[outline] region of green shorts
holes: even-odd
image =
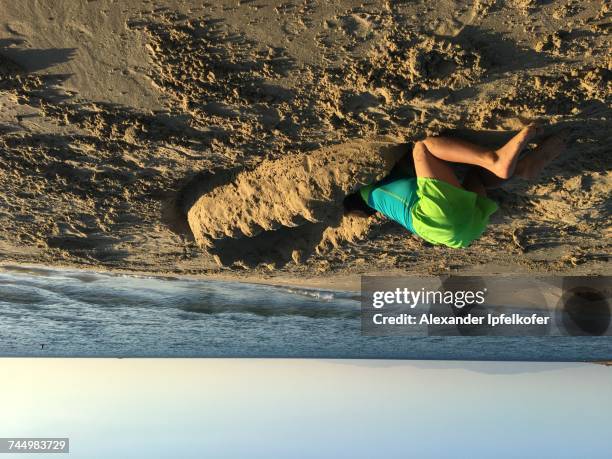
[[[416,190],[417,198],[411,209],[411,220],[415,233],[427,241],[436,244],[441,244],[455,248],[466,247],[483,233],[489,221],[489,217],[498,209],[498,205],[490,199],[473,192],[454,186],[446,182],[431,178],[417,178],[417,186]]]

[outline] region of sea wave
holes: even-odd
[[[358,306],[350,298],[350,292],[335,292],[324,290],[214,280],[164,279],[153,276],[125,275],[23,266],[3,266],[0,272],[0,289],[4,304],[23,305],[71,306],[116,308],[130,307],[164,309],[173,308],[192,313],[213,314],[254,314],[263,316],[290,315],[314,318],[325,317],[356,317],[359,312]]]

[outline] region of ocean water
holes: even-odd
[[[361,335],[360,305],[357,293],[272,286],[212,280],[167,279],[101,274],[87,272],[4,266],[0,274],[0,356],[217,357],[280,357],[325,358],[484,360],[583,361],[612,359],[612,337],[473,337],[455,336],[433,337],[370,337]]]

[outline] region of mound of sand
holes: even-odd
[[[297,262],[304,260],[311,253],[304,253],[307,248],[311,251],[328,241],[335,245],[342,241],[353,239],[364,232],[364,225],[357,225],[354,218],[342,219],[342,201],[345,196],[361,186],[382,178],[407,151],[405,145],[389,141],[358,141],[320,149],[312,152],[287,156],[277,160],[264,160],[255,170],[239,173],[230,183],[213,189],[199,197],[185,196],[185,202],[192,203],[186,211],[189,226],[198,244],[217,253],[220,262],[228,258],[226,253],[232,243],[226,240],[246,237],[250,238],[246,245],[256,245],[267,260],[286,261],[290,258]],[[258,264],[259,260],[251,252],[231,261],[247,265]]]

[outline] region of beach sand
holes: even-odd
[[[169,1],[0,1],[0,263],[81,267],[89,269],[230,278],[344,288],[357,285],[359,274],[493,274],[497,273],[610,274],[612,163],[610,2],[566,0],[562,1],[403,1],[338,2],[248,0],[211,2]],[[527,121],[541,121],[548,135],[566,127],[570,133],[570,147],[533,183],[518,181],[490,194],[501,205],[485,235],[466,250],[430,246],[384,218],[342,218],[341,198],[361,185],[384,175],[410,142],[429,134],[450,133],[496,148]]]

